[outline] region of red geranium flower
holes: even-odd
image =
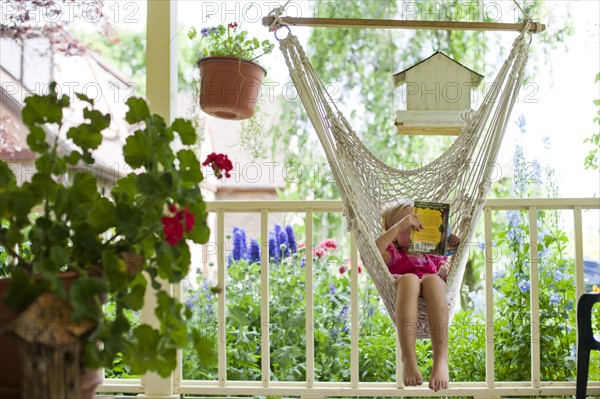
[[[341,266],[340,266],[338,270],[339,274],[342,275],[348,270],[348,267],[345,265]]]
[[[217,178],[221,178],[223,176],[222,172],[224,171],[225,177],[228,178],[232,176],[228,173],[234,168],[231,162],[225,154],[217,154],[213,152],[207,156],[206,160],[202,164],[202,166],[209,166],[213,169],[214,173]]]
[[[233,23],[229,23],[228,26],[229,28],[234,29],[238,27],[238,26],[237,22],[231,22]]]
[[[192,230],[195,222],[195,216],[191,213],[189,211],[187,207],[182,211],[177,211],[177,207],[175,204],[171,204],[167,207],[172,214],[169,216],[165,216],[160,219],[163,225],[163,232],[165,236],[165,240],[171,245],[177,245],[183,238],[184,232],[188,232]]]

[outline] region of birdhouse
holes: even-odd
[[[437,51],[436,53],[414,65],[394,75],[394,83],[396,87],[403,86],[406,93],[406,110],[397,111],[396,122],[399,134],[444,135],[459,135],[464,124],[460,113],[471,109],[472,92],[478,87],[484,76],[462,65],[441,52]]]

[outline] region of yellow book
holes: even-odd
[[[414,206],[414,213],[418,215],[420,221],[424,228],[418,231],[413,229],[411,233],[409,250],[415,252],[449,256],[456,253],[456,247],[450,247],[447,241],[449,234],[449,219],[450,205],[446,203],[442,203],[415,201]]]

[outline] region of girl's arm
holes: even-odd
[[[391,254],[386,249],[394,240],[399,233],[410,228],[420,229],[423,227],[416,214],[409,214],[395,224],[380,236],[376,240],[376,245],[386,264],[388,266],[392,259]]]

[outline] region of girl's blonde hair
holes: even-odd
[[[387,204],[384,208],[381,214],[381,220],[382,226],[384,231],[387,231],[396,222],[399,215],[406,207],[410,207],[414,206],[414,201],[409,198],[402,198],[398,200]]]

